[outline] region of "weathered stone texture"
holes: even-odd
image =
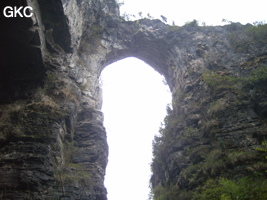
[[[108,156],[108,149],[105,130],[103,126],[103,116],[100,110],[102,103],[101,88],[98,81],[101,71],[108,65],[118,60],[131,56],[139,58],[164,75],[173,95],[173,103],[171,133],[163,142],[162,152],[158,152],[159,157],[164,157],[162,166],[153,161],[152,187],[171,183],[188,189],[193,188],[205,180],[206,176],[192,173],[193,179],[187,170],[190,166],[203,162],[207,154],[216,150],[221,145],[229,150],[254,151],[256,147],[266,135],[266,92],[264,88],[265,81],[253,84],[227,85],[214,89],[219,83],[212,84],[205,79],[205,75],[215,73],[220,78],[229,76],[239,78],[248,76],[251,70],[267,63],[267,49],[266,40],[258,40],[246,32],[252,25],[233,24],[221,27],[198,27],[194,23],[179,27],[166,25],[159,20],[142,19],[137,21],[124,21],[119,15],[119,8],[114,0],[31,0],[27,1],[13,1],[13,5],[32,5],[35,15],[31,18],[5,18],[1,16],[1,27],[0,108],[0,199],[78,199],[105,200],[107,191],[103,185]],[[234,173],[247,174],[245,168],[262,159],[251,156],[237,162],[227,163],[222,168],[206,170],[213,176],[224,173],[229,176]],[[1,10],[7,3],[1,2]],[[227,157],[223,152],[218,156]]]

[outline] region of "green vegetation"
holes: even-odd
[[[89,89],[89,84],[87,83],[83,83],[85,84],[81,84],[80,87],[81,91],[85,91],[88,87]]]
[[[266,200],[267,198],[267,181],[264,177],[257,175],[259,176],[251,177],[246,177],[240,178],[236,180],[230,180],[226,178],[220,178],[219,180],[213,179],[209,179],[199,190],[199,194],[195,193],[194,198],[194,199],[203,200],[236,200],[234,199],[250,200],[254,199],[261,200]]]
[[[103,28],[98,25],[92,25],[91,24],[90,29],[87,33],[87,34],[82,37],[80,44],[79,52],[85,52],[89,54],[91,54],[96,53],[97,47],[101,45],[101,36],[104,30]]]
[[[130,21],[130,17],[133,15],[127,14],[126,12],[122,14],[121,18],[126,21]]]
[[[147,13],[147,18],[150,19],[154,19],[154,17],[149,14],[151,13]]]
[[[212,114],[218,112],[218,111],[222,111],[227,108],[227,107],[221,99],[219,99],[216,101],[211,103],[210,108],[210,110],[209,110]]]
[[[184,131],[184,136],[187,137],[192,137],[198,134],[198,129],[196,128],[191,127],[187,127]]]
[[[55,179],[60,182],[62,183],[60,184],[66,184],[68,180],[69,181],[76,182],[80,184],[84,183],[86,181],[89,183],[91,180],[91,174],[84,169],[81,164],[75,164],[75,167],[71,166],[73,165],[66,166],[62,169],[56,172],[55,175]]]
[[[185,92],[179,89],[180,90],[177,90],[174,94],[173,99],[173,103],[174,101],[176,105],[177,102],[179,102],[183,101],[186,95]]]
[[[227,163],[227,164],[231,165],[235,165],[239,163],[240,162],[242,162],[252,160],[256,157],[256,152],[244,151],[227,151],[226,159]]]
[[[138,16],[137,18],[135,14],[129,14],[125,12],[124,12],[121,17],[124,21],[131,21],[131,19],[139,19],[137,20],[144,19],[148,19],[152,20],[155,18],[149,14],[151,13],[146,13],[148,14],[144,17],[142,12],[138,12]]]
[[[230,21],[226,21],[230,24],[226,26],[228,31],[229,31],[228,38],[232,46],[238,51],[243,52],[247,52],[249,49],[251,44],[256,42],[257,43],[266,43],[267,41],[267,25],[262,22],[254,22],[253,25],[249,24],[245,26],[243,26],[239,23],[235,23]]]
[[[267,150],[267,144],[264,140],[262,143],[262,147],[259,147],[255,149],[262,152],[265,152],[266,154]],[[266,160],[267,159],[267,155],[265,155]],[[267,173],[267,170],[264,171]]]
[[[159,136],[155,136],[153,142],[153,153],[154,157],[151,166],[152,171],[157,173],[158,172],[165,168],[166,168],[166,161],[167,157],[170,153],[171,149],[167,148],[176,142],[172,139],[174,134],[175,134],[177,128],[176,125],[180,122],[181,118],[176,118],[172,110],[168,105],[167,107],[167,115],[164,120],[164,124],[162,124],[160,129],[159,130],[160,135]]]
[[[252,25],[247,27],[246,30],[249,36],[253,38],[254,40],[262,42],[266,42],[267,40],[267,24],[265,24],[262,22],[254,22],[252,27]]]
[[[264,81],[267,81],[267,65],[262,65],[252,70],[250,74],[243,80],[245,84],[253,84]]]
[[[0,142],[5,140],[13,134],[16,133],[21,133],[21,127],[18,123],[14,124],[12,122],[12,118],[14,115],[14,114],[19,112],[24,109],[25,105],[26,104],[19,103],[19,101],[18,101],[13,104],[0,105],[0,128],[1,126],[0,133]]]
[[[184,190],[179,190],[177,185],[173,185],[175,186],[158,186],[155,188],[154,188],[152,196],[153,200],[174,200],[178,199],[187,200],[191,200],[192,195],[191,193]]]
[[[263,152],[267,152],[267,144],[264,140],[262,143],[262,147],[258,147],[257,150]],[[267,155],[266,158],[267,160]]]
[[[60,153],[59,154],[56,158],[55,156],[54,167],[55,171],[54,176],[55,180],[59,182],[62,188],[62,192],[64,193],[65,191],[65,187],[71,184],[79,185],[81,187],[88,186],[92,184],[92,179],[91,174],[86,168],[83,163],[74,163],[72,162],[73,158],[73,154],[77,149],[74,147],[73,142],[69,142],[65,140],[65,141],[60,143],[59,149],[55,150]]]
[[[233,200],[237,199],[248,200],[267,200],[267,181],[261,174],[256,174],[255,176],[249,177],[248,176],[231,180],[227,178],[211,179],[207,180],[203,185],[199,187],[194,191],[181,190],[177,185],[169,186],[158,186],[153,189],[153,194],[152,196],[154,200],[173,200],[177,199],[190,200]]]
[[[1,127],[3,125],[10,120],[10,118],[12,115],[12,113],[18,112],[23,109],[24,109],[25,105],[21,103],[18,102],[18,101],[13,104],[0,105],[1,114],[0,117],[0,123]]]
[[[171,32],[175,32],[181,29],[179,28],[181,27],[174,25],[166,27],[169,29],[167,30]],[[175,65],[174,68],[175,70]],[[173,70],[173,67],[172,68]]]
[[[142,19],[143,17],[143,13],[142,12],[138,12],[139,17]]]
[[[48,72],[43,84],[43,85],[35,89],[31,97],[31,101],[18,100],[12,104],[8,105],[1,105],[0,125],[1,127],[0,136],[0,140],[5,140],[12,136],[16,136],[34,139],[47,138],[53,137],[49,131],[49,129],[44,129],[44,127],[50,127],[52,123],[62,117],[66,114],[65,110],[60,105],[58,100],[57,102],[58,93],[55,92],[58,87],[62,93],[66,97],[71,95],[69,93],[67,96],[67,89],[63,87],[64,83],[59,80],[55,73]]]
[[[203,79],[206,84],[213,89],[214,93],[217,90],[222,89],[226,89],[235,92],[236,94],[240,94],[242,90],[242,88],[248,85],[254,85],[261,82],[266,82],[267,80],[267,65],[260,65],[262,66],[255,67],[251,70],[247,76],[245,76],[238,78],[231,75],[229,75],[219,71],[215,72],[210,70],[203,73]],[[216,102],[217,105],[213,105],[213,110],[220,109],[220,107],[219,102]]]
[[[240,145],[239,149],[232,147],[234,143],[228,139],[228,136],[221,127],[224,117],[228,115],[232,107],[239,106],[243,106],[244,102],[253,101],[257,98],[248,95],[247,91],[258,94],[265,88],[267,81],[267,75],[266,54],[253,58],[241,65],[242,69],[233,69],[240,66],[233,66],[231,72],[217,70],[217,71],[208,70],[202,74],[202,80],[214,95],[205,102],[195,102],[199,104],[198,106],[193,106],[195,100],[181,90],[173,91],[173,104],[174,110],[168,109],[168,113],[160,130],[160,135],[155,137],[153,143],[153,153],[154,157],[151,166],[153,173],[158,175],[150,181],[156,186],[152,189],[152,195],[154,200],[170,200],[179,199],[202,200],[229,200],[240,199],[245,200],[256,199],[260,200],[267,199],[267,181],[265,172],[267,168],[267,164],[261,156],[262,153],[266,158],[267,144],[263,142],[263,146],[253,150],[244,148]],[[237,45],[237,48],[243,48],[251,42],[266,42],[266,25],[258,24],[254,26],[250,25],[242,26],[238,23],[232,23],[228,25],[229,35]],[[189,120],[191,113],[201,116],[200,122],[193,123]],[[198,24],[196,20],[185,25],[191,27],[197,27]],[[169,31],[177,31],[179,27],[169,27]],[[241,166],[244,174],[235,174]],[[203,142],[206,138],[211,143],[207,144]],[[174,168],[180,160],[179,169]],[[183,114],[191,112],[189,118]],[[248,34],[238,35],[238,33],[244,33],[244,29]],[[203,140],[199,141],[198,136],[203,136]],[[178,108],[177,103],[183,104]],[[185,190],[186,187],[189,191]]]
[[[63,193],[65,193],[65,186],[67,186],[69,184],[73,184],[77,185],[78,183],[79,187],[82,187],[87,186],[87,187],[92,184],[92,182],[91,173],[87,172],[85,168],[82,164],[67,163],[62,166],[55,172],[54,176],[57,182],[58,181],[60,183],[62,190]]]
[[[188,27],[188,28],[192,27],[193,28],[197,28],[201,26],[207,26],[205,22],[201,22],[201,25],[200,22],[194,19],[194,20],[186,22],[182,27],[176,26],[174,21],[172,22],[172,26],[168,26],[168,31],[172,32],[176,32],[178,31],[183,27]]]
[[[180,146],[184,146],[183,154],[190,162],[189,167],[182,168],[179,174],[179,180],[183,180],[186,182],[187,188],[196,188],[193,190],[180,189],[177,184],[177,177],[174,175],[167,179],[164,185],[161,184],[152,189],[152,196],[154,200],[193,199],[198,200],[227,199],[232,200],[237,199],[237,196],[242,197],[241,199],[263,199],[267,196],[260,196],[262,195],[266,195],[267,180],[266,182],[262,175],[259,179],[253,178],[252,174],[265,172],[267,164],[261,161],[257,162],[251,162],[260,157],[258,151],[250,151],[243,149],[232,150],[226,148],[226,144],[222,140],[213,141],[213,145],[211,146],[200,145],[199,147],[195,147],[193,141],[194,135],[199,135],[204,130],[193,127],[188,127],[184,129],[178,128],[183,119],[178,120],[173,110],[168,107],[167,110],[168,114],[164,120],[164,124],[160,130],[160,136],[155,136],[153,143],[153,153],[154,157],[151,166],[153,173],[158,175],[163,173],[170,168],[168,165],[170,157],[175,150],[171,147],[175,146],[175,143],[179,142]],[[246,163],[246,167],[247,171],[250,176],[244,177],[234,176],[230,179],[222,178],[215,178],[231,166],[234,168],[241,163]],[[212,112],[216,112],[222,109],[222,102],[218,100],[211,107]],[[207,126],[212,127],[217,126],[214,118]],[[249,190],[249,192],[247,188],[253,188]],[[212,130],[207,131],[212,133]],[[212,181],[213,184],[208,184]]]
[[[187,27],[198,27],[199,26],[198,21],[194,19],[193,21],[187,22],[186,22],[184,26]]]
[[[228,21],[229,24],[227,26],[227,30],[232,31],[237,31],[241,24],[238,22],[236,22]]]
[[[229,89],[233,90],[234,89],[238,89],[238,85],[239,83],[238,78],[232,77],[234,76],[227,75],[223,73],[211,71],[205,71],[207,72],[203,73],[203,79],[205,83],[213,89],[215,90],[218,89]]]
[[[50,99],[56,102],[57,97],[58,98],[62,98],[70,100],[70,101],[75,103],[78,104],[78,102],[76,88],[75,86],[70,84],[67,80],[62,77],[60,79],[56,73],[52,72],[47,72],[47,76],[45,80],[44,87],[40,89],[44,96],[45,95],[50,96]]]
[[[193,160],[196,158],[203,160],[200,163],[192,165],[191,166],[186,168],[181,172],[181,176],[189,182],[189,184],[196,184],[196,182],[201,182],[206,178],[202,175],[209,175],[213,176],[217,174],[226,167],[227,164],[226,159],[223,158],[224,154],[223,150],[219,148],[217,149],[213,149],[209,150],[209,148],[199,148],[198,150],[204,151],[202,152],[197,152],[197,150],[192,151],[190,155],[189,155],[192,159]]]
[[[52,123],[67,115],[67,111],[68,107],[63,100],[69,100],[74,103],[78,103],[77,92],[74,85],[72,85],[63,78],[58,77],[56,73],[52,72],[47,72],[47,73],[42,86],[40,86],[34,90],[30,100],[25,101],[23,100],[14,102],[13,104],[7,105],[1,105],[0,126],[1,124],[0,140],[5,140],[10,137],[16,135],[23,137],[35,139],[46,137],[53,137],[49,131],[49,129],[44,129],[44,127],[50,127]]]
[[[167,18],[164,16],[162,15],[160,16],[163,22],[166,23],[167,23]]]
[[[44,82],[44,87],[43,89],[48,92],[52,89],[54,89],[55,83],[58,79],[56,74],[52,72],[47,72],[46,75],[45,84]]]

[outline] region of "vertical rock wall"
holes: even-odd
[[[159,148],[154,153],[155,157],[152,167],[154,173],[151,180],[153,187],[174,185],[180,188],[193,189],[210,177],[190,170],[190,166],[206,163],[201,152],[207,154],[215,151],[220,144],[229,151],[217,154],[220,158],[237,150],[241,152],[253,152],[266,135],[266,94],[263,86],[266,79],[237,82],[243,77],[249,77],[252,71],[266,65],[267,49],[264,33],[255,32],[251,25],[232,24],[224,27],[199,27],[194,23],[181,27],[167,25],[158,20],[141,19],[133,22],[125,21],[120,18],[118,6],[114,0],[30,0],[12,2],[17,6],[33,6],[34,14],[33,18],[1,18],[1,30],[0,104],[0,198],[5,199],[76,199],[105,200],[107,192],[103,184],[108,155],[108,149],[101,110],[102,98],[98,79],[103,68],[113,62],[131,56],[139,58],[165,76],[173,94],[173,110],[169,112],[165,135],[159,139]],[[247,168],[258,162],[263,162],[259,156],[253,156],[234,163],[227,163],[221,168],[208,168],[205,173],[215,176],[247,173]],[[1,2],[1,11],[6,6],[6,2]],[[260,170],[264,168],[263,163]]]
[[[101,104],[101,93],[98,84],[98,74],[95,70],[99,60],[91,60],[92,66],[81,58],[78,50],[83,32],[86,28],[82,17],[89,17],[88,20],[93,22],[94,11],[98,12],[102,8],[99,1],[86,1],[85,3],[73,1],[64,2],[58,1],[34,1],[13,1],[13,6],[32,6],[34,14],[32,18],[5,18],[1,15],[1,52],[5,54],[1,58],[1,115],[0,142],[1,146],[0,167],[1,180],[0,181],[1,199],[106,199],[106,190],[103,184],[108,151],[102,113],[100,112]],[[10,4],[1,1],[1,9]],[[85,10],[80,9],[83,5]],[[92,10],[87,8],[92,6]],[[72,16],[67,16],[70,12]]]

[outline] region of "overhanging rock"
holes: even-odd
[[[266,135],[266,92],[263,87],[267,79],[253,80],[255,84],[237,81],[249,76],[253,70],[266,65],[267,57],[266,32],[256,32],[252,25],[231,24],[226,26],[210,27],[200,27],[193,23],[180,27],[167,25],[158,20],[143,19],[135,21],[125,21],[119,15],[119,8],[114,0],[37,0],[13,1],[16,6],[32,5],[35,15],[31,18],[1,18],[1,45],[2,51],[0,73],[0,103],[0,189],[2,199],[79,199],[102,200],[106,199],[106,190],[103,183],[108,156],[108,149],[105,130],[103,126],[103,116],[100,110],[102,102],[101,89],[98,80],[102,70],[108,65],[121,59],[132,56],[141,59],[165,77],[173,95],[173,110],[171,116],[173,123],[171,127],[172,133],[164,140],[161,153],[157,154],[158,158],[164,157],[164,166],[153,163],[152,186],[175,184],[182,188],[193,189],[206,180],[207,176],[198,177],[193,181],[185,176],[190,166],[203,162],[203,158],[195,152],[201,149],[213,152],[223,143],[225,149],[248,151],[253,151]],[[212,176],[229,175],[229,166],[235,173],[246,174],[250,165],[261,160],[258,156],[253,156],[238,162],[218,169]],[[1,2],[1,9],[5,7],[7,2]]]

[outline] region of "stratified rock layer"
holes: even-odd
[[[180,188],[193,189],[211,176],[230,176],[234,174],[244,175],[253,170],[253,164],[261,162],[259,172],[266,168],[263,158],[255,154],[255,149],[266,136],[267,103],[264,77],[251,79],[251,71],[263,68],[263,75],[267,60],[266,32],[254,30],[252,25],[231,24],[223,27],[199,27],[193,22],[182,27],[170,26],[158,20],[144,19],[132,22],[120,19],[118,6],[114,0],[30,0],[26,1],[13,1],[13,5],[22,6],[31,5],[35,15],[31,18],[5,18],[1,15],[1,31],[0,104],[0,195],[2,199],[76,199],[105,200],[107,192],[103,184],[108,155],[108,149],[101,110],[102,101],[101,90],[98,79],[104,67],[118,60],[131,56],[139,58],[164,75],[173,95],[173,109],[169,113],[166,136],[162,137],[158,152],[154,152],[155,158],[152,164],[153,174],[151,181],[153,187],[168,185],[176,185]],[[191,166],[199,164],[204,165],[208,155],[218,157],[220,166],[214,167],[205,166],[205,170],[196,173]],[[237,160],[226,160],[227,156],[234,154],[236,151],[254,154]],[[1,2],[1,11],[6,6],[6,2]]]

